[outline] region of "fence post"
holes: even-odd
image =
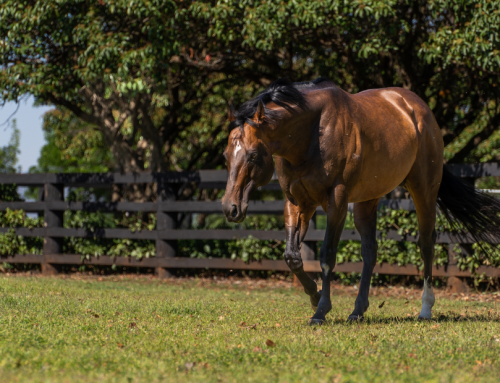
[[[176,228],[176,217],[177,213],[167,213],[161,210],[161,202],[172,201],[176,201],[176,195],[175,190],[172,186],[168,184],[164,178],[160,176],[157,182],[157,202],[158,206],[157,213],[157,225],[156,230],[158,234],[163,230],[171,230]],[[156,258],[175,257],[176,253],[177,243],[176,241],[169,241],[158,238],[156,240]],[[172,273],[168,269],[158,266],[155,270],[156,275],[160,278],[168,278],[172,277]]]
[[[57,275],[57,268],[45,260],[45,255],[62,254],[62,238],[50,237],[46,234],[44,238],[43,250],[44,260],[41,266],[43,276],[44,275]],[[64,184],[58,184],[44,183],[44,202],[63,201],[64,199]],[[52,228],[63,227],[63,219],[64,211],[57,211],[49,210],[46,205],[44,212],[44,227],[47,229]]]

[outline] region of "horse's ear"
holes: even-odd
[[[229,122],[233,122],[236,119],[234,109],[232,105],[230,104],[229,103],[227,110],[228,118]]]
[[[265,114],[265,107],[262,101],[260,100],[259,100],[254,118],[255,118],[256,122],[259,123],[263,121]]]

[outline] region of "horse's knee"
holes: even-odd
[[[295,273],[300,271],[303,270],[303,264],[300,252],[298,251],[289,250],[285,250],[284,257],[286,263],[290,269],[291,271]]]

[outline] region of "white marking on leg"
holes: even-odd
[[[422,308],[419,317],[426,319],[431,319],[431,310],[435,302],[435,298],[432,287],[427,281],[428,280],[424,279],[424,289],[422,297]]]
[[[236,156],[236,155],[241,148],[240,142],[238,141],[237,140],[236,146],[234,152],[234,156]]]
[[[326,264],[322,264],[321,266],[323,270],[324,275],[327,276],[330,269],[328,265]]]

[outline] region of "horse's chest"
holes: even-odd
[[[298,178],[290,179],[290,193],[299,203],[299,205],[313,205],[311,204],[317,205],[322,204],[323,200],[326,195],[324,185],[316,180],[312,179],[308,177],[302,177]]]

